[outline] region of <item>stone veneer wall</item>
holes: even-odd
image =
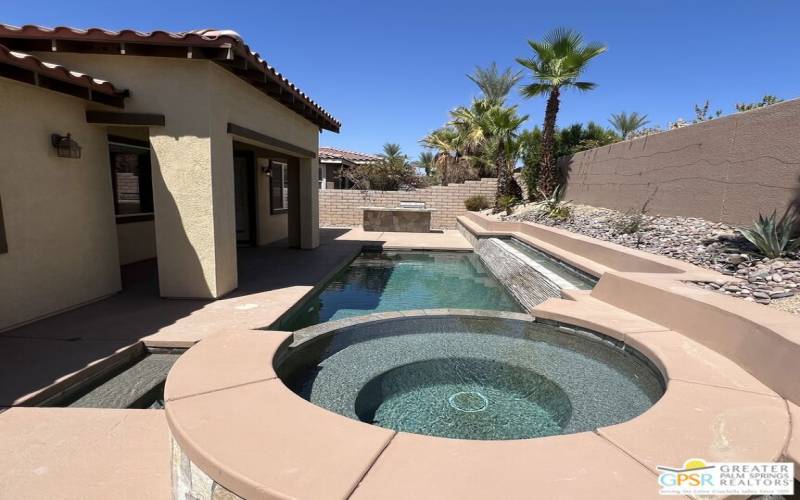
[[[513,296],[530,312],[538,305],[550,298],[561,298],[561,288],[540,272],[529,265],[511,252],[508,247],[495,238],[480,238],[474,246],[476,252],[480,257],[484,265],[491,271],[492,275],[505,285]]]
[[[463,200],[474,195],[483,195],[493,204],[496,190],[496,179],[485,178],[478,181],[467,181],[462,184],[453,184],[446,186],[437,186],[409,191],[391,191],[319,190],[319,205],[320,209],[319,220],[321,227],[354,227],[362,224],[363,214],[359,207],[370,206],[391,208],[398,207],[401,201],[425,202],[427,208],[437,209],[432,215],[431,228],[436,229],[456,229],[456,216],[467,213]]]
[[[583,204],[620,210],[639,210],[649,198],[648,213],[670,216],[685,216],[736,224],[749,224],[761,213],[780,212],[800,195],[800,98],[755,110],[731,115],[673,130],[590,150],[559,159],[559,164],[569,178],[565,199]]]
[[[212,479],[188,458],[175,440],[171,437],[171,454],[172,500],[243,500],[242,498],[219,484]]]

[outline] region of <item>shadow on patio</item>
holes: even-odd
[[[155,260],[130,265],[123,268],[123,291],[109,298],[5,332],[0,333],[0,407],[31,404],[37,392],[103,358],[141,340],[153,346],[186,347],[206,336],[221,330],[258,328],[268,326],[305,295],[308,291],[355,255],[365,244],[376,245],[380,241],[352,239],[337,239],[350,231],[346,229],[321,229],[320,234],[320,247],[312,251],[289,249],[284,241],[266,247],[240,248],[238,254],[239,288],[219,300],[172,300],[159,298]]]

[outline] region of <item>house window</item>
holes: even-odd
[[[109,148],[115,211],[118,223],[134,222],[153,219],[153,196],[151,175],[150,152],[148,142],[109,136]]]
[[[2,208],[2,200],[0,200],[0,254],[8,253],[8,248],[6,238]]]
[[[270,193],[270,206],[272,214],[276,214],[285,213],[288,209],[288,166],[286,162],[271,160]]]

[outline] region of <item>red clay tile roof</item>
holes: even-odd
[[[368,162],[381,160],[379,156],[340,149],[329,147],[320,147],[318,155],[319,159],[340,159],[357,162]]]
[[[24,70],[23,72],[0,69],[0,76],[6,77],[58,91],[106,104],[122,107],[123,103],[122,99],[128,95],[128,91],[118,89],[110,82],[95,78],[89,75],[74,71],[60,65],[43,61],[32,55],[11,50],[0,44],[0,66],[4,65]],[[74,87],[64,87],[50,83],[45,79],[51,79],[88,90],[88,92],[75,92]],[[99,94],[107,96],[107,98],[102,98]]]
[[[112,31],[98,28],[80,29],[65,27],[48,28],[34,25],[18,27],[0,24],[0,43],[15,49],[30,51],[45,50],[54,51],[152,55],[199,58],[213,60],[236,75],[322,128],[338,132],[341,125],[335,118],[249,48],[237,32],[230,30],[206,29],[184,32],[170,32],[164,31],[140,32],[132,30]],[[184,52],[175,52],[176,48],[185,48]]]

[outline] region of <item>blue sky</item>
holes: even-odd
[[[600,85],[592,93],[568,93],[563,97],[559,125],[595,120],[605,124],[609,114],[623,110],[647,113],[653,123],[663,125],[680,117],[692,119],[693,105],[711,99],[711,108],[731,113],[736,102],[757,100],[767,92],[786,99],[800,96],[800,2],[791,0],[749,1],[654,0],[589,2],[495,1],[302,1],[139,1],[117,9],[104,2],[39,0],[34,1],[4,1],[2,23],[62,26],[183,30],[205,27],[231,28],[241,33],[249,45],[344,123],[340,134],[323,133],[320,143],[366,152],[378,152],[384,142],[397,142],[413,157],[421,150],[418,139],[447,120],[449,109],[468,103],[477,90],[465,76],[478,65],[516,66],[514,58],[530,54],[526,39],[539,38],[552,27],[565,26],[580,30],[587,39],[606,43],[610,50],[592,63],[584,78]],[[544,99],[524,100],[514,97],[522,112],[530,115],[528,126],[542,123]]]

